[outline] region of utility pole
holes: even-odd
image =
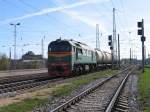
[[[100,45],[99,32],[99,24],[96,24],[96,49],[100,50]]]
[[[11,61],[11,47],[9,47],[9,58]]]
[[[148,51],[148,58],[150,58],[150,53]]]
[[[138,22],[138,28],[141,28],[139,29],[138,30],[138,35],[141,35],[142,49],[142,72],[144,72],[144,61],[145,63],[144,59],[145,61],[144,56],[144,42],[146,39],[144,35],[144,20],[143,18],[141,22]]]
[[[132,41],[131,36],[131,32],[129,32],[129,36],[130,40],[129,38],[130,48],[130,64],[132,64],[132,49],[133,51],[132,46]]]
[[[132,51],[130,47],[130,64],[132,64]]]
[[[118,33],[118,65],[120,69],[120,40],[119,37],[120,39],[119,35]]]
[[[41,49],[42,53],[41,51],[42,57],[43,60],[44,56],[44,48],[43,39],[42,37],[41,44]]]
[[[113,55],[112,59],[113,63],[114,66],[114,62],[117,58],[117,46],[116,33],[116,27],[115,14],[115,8],[113,8],[113,37],[112,44],[113,50],[112,48]]]
[[[144,64],[146,64],[146,46],[144,44]]]
[[[41,41],[41,45],[42,55],[42,63],[44,67],[44,42],[45,36],[44,36]]]
[[[23,41],[22,37],[21,37],[22,49],[21,48],[22,53],[21,58],[22,59],[24,48],[23,50],[24,45],[22,41]]]
[[[11,70],[11,47],[9,47],[9,62],[10,60],[9,65],[9,70]]]
[[[21,24],[19,23],[10,23],[10,25],[14,26],[14,69],[16,69],[16,39],[17,35],[16,32],[17,34],[16,30],[16,26],[19,26]]]
[[[24,46],[23,44],[22,47],[22,57],[24,52],[23,46],[24,48]]]

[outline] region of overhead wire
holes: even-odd
[[[116,21],[117,19],[116,24],[118,25],[115,25],[119,28],[117,29],[121,29],[121,25],[125,30],[125,28],[120,19],[118,15],[118,11],[117,13],[118,9],[119,8],[116,8],[116,7],[112,0],[110,1],[113,8],[115,7],[117,10],[116,13]],[[105,6],[106,10],[107,9],[110,8]],[[126,31],[121,31],[124,32]],[[104,5],[103,4],[103,6],[104,6]],[[109,16],[109,18],[110,18],[110,17]],[[118,21],[119,21],[119,22],[118,23]],[[119,25],[119,23],[120,23],[120,24]],[[108,36],[108,35],[107,34],[107,36]]]
[[[2,2],[7,4],[8,5],[15,7],[17,10],[18,8],[18,6],[16,4],[9,0],[10,1],[6,0],[2,0]],[[27,13],[29,11],[22,9],[20,10]]]
[[[76,30],[72,30],[71,31],[72,27],[68,25],[63,23],[59,20],[54,17],[50,16],[48,14],[44,15],[48,17],[48,19],[41,18],[45,20],[43,21],[47,23],[48,22],[52,23],[50,24],[55,24],[53,25],[55,28],[56,24],[56,23],[60,23],[61,27],[63,27],[63,31],[66,30],[66,32],[70,31],[68,32],[73,32]],[[22,0],[16,0],[18,1],[22,4],[26,6],[27,7],[32,8],[34,10],[40,10],[40,9]],[[3,2],[8,4],[16,8],[18,8],[18,6],[12,2],[7,0],[2,0]],[[22,9],[20,9],[27,13],[29,13],[29,10],[28,12],[26,8],[26,10]],[[49,21],[50,19],[55,20],[53,21],[57,21],[55,22]]]
[[[47,14],[44,16],[48,16],[47,17],[52,19],[52,20],[56,21],[56,23],[61,23],[59,24],[63,25],[64,28],[66,28],[62,30],[66,30],[67,28],[67,32],[69,29],[69,31],[74,32],[74,31],[79,32],[75,30],[70,30],[73,28],[69,25],[61,22],[59,18],[59,20],[55,17],[51,16]],[[19,2],[27,6],[28,7],[29,7],[35,10],[40,10],[40,9],[22,0],[18,0]],[[51,22],[51,21],[50,20],[50,22]],[[53,24],[54,24],[54,23],[53,22]],[[56,25],[57,24],[55,24],[55,25]]]
[[[117,12],[116,14],[116,17],[117,17],[117,21],[120,21],[115,23],[117,23],[117,27],[120,27],[121,28],[122,27],[124,30],[126,30],[125,25],[124,25],[126,22],[124,22],[124,24],[122,23],[122,21],[121,21],[120,16],[118,15],[118,13],[120,11],[119,8],[115,6],[119,6],[119,5],[116,5],[114,4],[113,0],[111,0],[112,6],[115,7],[115,8],[117,10],[116,12]],[[126,50],[123,51],[123,52],[126,52]],[[124,31],[125,32],[125,31]],[[126,33],[125,33],[126,34]]]
[[[124,1],[122,0],[120,0],[120,4],[122,5],[124,17],[126,22],[126,26],[129,28],[130,28],[129,24],[129,22],[127,18],[128,17],[130,16],[127,16],[126,11],[124,4]],[[135,52],[136,46],[135,48],[136,42],[134,40],[133,42],[132,46],[133,44],[133,49],[135,51],[133,51],[135,55],[136,53],[135,54],[136,50]],[[132,32],[131,29],[129,29],[129,32]]]
[[[124,18],[128,27],[129,27],[129,23],[127,18],[126,11],[125,9],[123,0],[120,0],[120,4],[121,4],[123,10]]]

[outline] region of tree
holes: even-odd
[[[0,70],[7,70],[9,67],[10,63],[9,59],[5,56],[7,55],[1,54],[0,55]]]

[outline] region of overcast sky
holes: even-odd
[[[96,36],[95,38],[96,33],[96,29],[95,27],[98,23],[100,27],[100,33],[102,34],[100,37],[100,46],[101,50],[110,52],[108,45],[108,35],[112,33],[112,10],[114,6],[116,9],[116,21],[117,31],[120,35],[121,45],[121,58],[129,58],[129,52],[130,46],[133,50],[133,55],[139,59],[141,58],[141,43],[140,38],[137,34],[137,21],[141,21],[142,18],[144,18],[145,24],[145,30],[146,42],[145,42],[147,54],[150,52],[150,38],[149,40],[150,32],[149,33],[150,25],[150,15],[149,17],[150,6],[149,8],[150,1],[146,0],[0,0],[0,52],[5,54],[9,57],[9,46],[11,49],[13,58],[14,32],[14,27],[9,24],[12,23],[16,23],[20,22],[22,24],[19,26],[17,26],[17,57],[20,58],[22,54],[30,50],[37,54],[41,54],[41,39],[44,38],[44,57],[47,57],[47,47],[50,42],[60,37],[64,39],[72,39],[86,43],[95,49],[96,42],[95,44]]]

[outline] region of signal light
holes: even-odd
[[[111,45],[110,50],[113,50],[113,47]]]
[[[108,38],[108,40],[112,40],[112,35],[109,35]]]
[[[143,31],[143,22],[138,22],[137,25],[139,29],[138,30],[138,35],[142,35]]]
[[[113,46],[111,44],[113,43],[109,42],[108,41],[108,45],[111,46]]]
[[[138,29],[138,35],[142,35],[142,29]]]
[[[142,22],[138,22],[137,26],[140,28],[142,28],[143,24]]]

